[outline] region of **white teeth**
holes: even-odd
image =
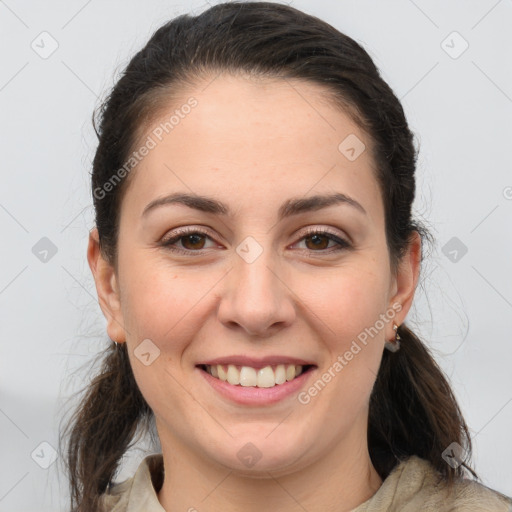
[[[214,366],[205,365],[208,373],[219,380],[226,381],[232,385],[240,385],[246,387],[253,387],[268,388],[283,384],[288,381],[292,380],[303,372],[303,367],[300,365],[286,364],[279,364],[274,367],[270,365],[260,369],[245,366],[239,367],[231,364],[226,367],[222,365],[212,365]]]
[[[227,378],[227,382],[232,385],[238,385],[240,382],[240,373],[237,368],[233,365],[228,365]]]
[[[247,387],[252,386],[256,386],[258,379],[256,371],[254,368],[243,366],[240,371],[240,385]]]
[[[264,388],[274,387],[276,385],[274,372],[271,366],[266,366],[258,371],[257,378],[257,387]],[[243,370],[245,368],[242,368],[242,372]]]
[[[276,367],[275,374],[275,383],[280,385],[286,382],[286,370],[284,365],[282,364],[281,364]]]
[[[218,373],[218,378],[223,381],[227,381],[227,373],[222,365],[215,365]],[[212,375],[215,376],[211,370],[212,367],[211,366],[207,366],[207,367]]]

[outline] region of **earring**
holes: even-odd
[[[395,352],[399,350],[400,348],[400,342],[401,338],[397,330],[398,330],[398,325],[394,324],[393,328],[395,332],[395,337],[393,341],[386,341],[385,344],[385,348],[391,352]]]

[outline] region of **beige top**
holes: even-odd
[[[467,479],[458,481],[449,497],[443,491],[443,483],[439,484],[438,474],[429,462],[416,456],[412,456],[397,465],[383,482],[381,486],[371,498],[350,512],[512,512],[512,499],[473,480]],[[106,512],[166,512],[158,500],[157,493],[160,489],[163,481],[163,454],[154,454],[146,457],[140,464],[133,477],[113,486],[108,493],[103,495],[101,504]]]

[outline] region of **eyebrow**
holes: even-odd
[[[360,203],[345,194],[339,193],[334,193],[329,195],[317,195],[305,198],[292,198],[285,201],[279,209],[278,214],[278,220],[280,221],[285,218],[303,213],[314,211],[334,205],[341,204],[349,205],[361,213],[367,215],[366,211]],[[212,214],[226,216],[232,216],[233,214],[229,207],[216,199],[200,195],[183,193],[175,193],[153,200],[145,207],[142,216],[146,215],[151,211],[159,207],[174,204],[181,204],[193,209]]]

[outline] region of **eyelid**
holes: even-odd
[[[352,245],[352,241],[350,237],[342,231],[343,234],[338,234],[339,228],[335,228],[322,226],[308,226],[305,231],[298,231],[295,236],[301,235],[301,239],[309,235],[320,233],[330,235],[344,241],[348,244]],[[334,230],[338,229],[338,231]]]
[[[209,240],[215,241],[215,237],[209,229],[203,226],[193,226],[179,227],[175,229],[170,232],[169,237],[167,234],[161,239],[160,244],[164,247],[169,248],[178,252],[195,253],[199,254],[201,250],[194,251],[177,248],[173,248],[172,244],[179,241],[181,238],[189,235],[198,234],[205,237],[211,239]]]
[[[308,226],[304,231],[298,230],[293,237],[299,237],[292,245],[299,243],[309,236],[316,234],[327,236],[331,241],[335,242],[338,246],[316,251],[309,249],[301,249],[310,253],[318,253],[319,255],[332,253],[350,249],[353,247],[353,243],[348,235],[343,235],[333,232],[334,228],[322,226]],[[206,249],[192,250],[175,247],[174,244],[184,237],[195,234],[206,237],[215,242],[215,236],[211,236],[211,231],[207,228],[203,226],[197,226],[191,225],[173,230],[171,236],[164,236],[160,244],[174,252],[181,253],[187,255],[201,255]]]
[[[172,229],[167,232],[162,239],[162,241],[169,239],[175,238],[178,234],[185,235],[195,233],[199,233],[204,234],[210,236],[217,236],[209,227],[202,225],[195,225],[191,224],[193,225],[180,226]]]

